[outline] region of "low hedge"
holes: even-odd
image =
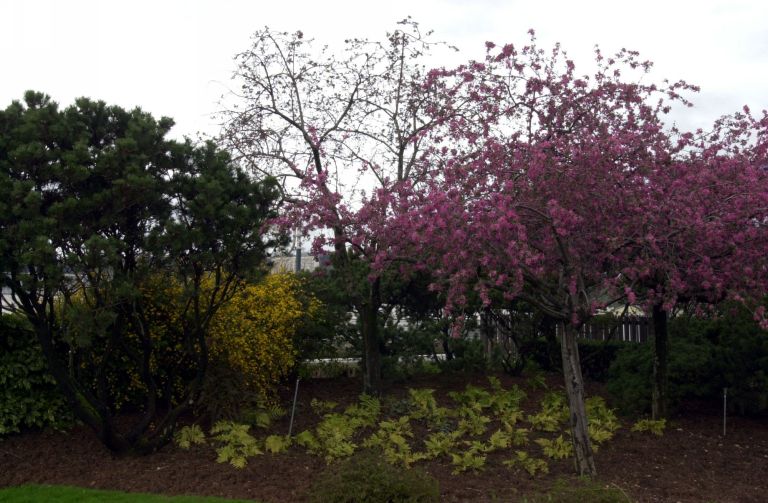
[[[369,451],[363,451],[330,467],[321,475],[312,488],[311,503],[437,503],[440,499],[438,481],[418,468],[408,469],[391,465],[382,460],[381,456]]]
[[[59,429],[65,428],[72,423],[73,417],[52,376],[48,373],[43,355],[34,333],[26,320],[18,316],[8,314],[0,316],[0,436],[21,431],[22,429],[51,427]]]
[[[768,334],[759,328],[750,311],[741,306],[726,305],[720,307],[718,316],[704,319],[684,317],[671,320],[669,324],[668,398],[671,411],[684,400],[693,398],[706,400],[720,407],[724,388],[728,388],[728,407],[730,413],[749,415],[768,414]],[[633,414],[650,411],[652,368],[652,348],[650,344],[633,344],[622,349],[609,369],[607,387],[622,412]]]

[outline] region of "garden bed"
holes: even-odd
[[[327,466],[322,457],[308,454],[298,445],[281,454],[266,454],[250,458],[243,470],[215,462],[216,455],[209,446],[195,446],[186,451],[172,444],[152,456],[114,458],[86,427],[77,427],[69,432],[40,432],[17,435],[0,441],[0,487],[31,483],[62,484],[84,487],[171,495],[189,494],[260,500],[264,502],[306,501],[313,482]],[[693,406],[671,422],[662,437],[630,431],[631,422],[625,419],[613,439],[601,446],[595,455],[600,484],[620,488],[631,500],[644,502],[671,501],[763,502],[768,494],[768,423],[764,420],[729,418],[727,437],[722,437],[721,417],[715,411]],[[571,481],[573,467],[569,460],[549,461],[549,474],[532,478],[522,471],[511,470],[501,463],[510,453],[491,452],[482,471],[454,474],[452,465],[444,459],[418,462],[419,466],[438,479],[443,501],[515,501],[548,491],[558,481]],[[359,392],[361,382],[357,379],[310,380],[301,384],[294,433],[313,427],[318,421],[309,404],[312,398],[350,404]],[[391,385],[388,396],[394,401],[407,397],[407,388],[435,388],[437,400],[444,401],[448,392],[463,389],[467,382],[486,387],[486,377],[455,374],[420,377],[402,385]],[[521,406],[532,414],[544,391],[530,391],[525,380],[499,376],[505,386],[517,384],[529,394]],[[288,416],[275,423],[270,432],[285,434],[288,428]],[[560,384],[555,375],[547,379],[551,389]],[[414,443],[420,442],[420,431],[416,427]],[[600,388],[595,386],[587,392],[600,393]],[[293,389],[285,389],[286,400]]]

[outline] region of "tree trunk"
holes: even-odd
[[[563,371],[570,414],[570,421],[576,470],[579,476],[596,476],[596,471],[593,454],[589,437],[587,416],[584,395],[584,386],[576,337],[576,332],[571,324],[564,322],[561,337],[561,348]]]
[[[47,369],[54,378],[60,391],[67,401],[75,416],[93,429],[99,439],[107,448],[116,453],[125,452],[131,448],[127,441],[115,431],[106,404],[101,403],[93,396],[86,393],[71,377],[68,370],[59,360],[54,347],[52,333],[50,327],[46,324],[27,316],[33,325],[47,363]]]
[[[480,313],[481,321],[481,334],[483,345],[483,351],[486,362],[489,366],[492,362],[493,346],[492,346],[494,338],[493,328],[490,317],[489,310],[485,309]]]
[[[377,277],[369,286],[369,299],[361,306],[361,324],[363,343],[363,361],[364,365],[363,380],[363,389],[364,393],[374,396],[382,395],[381,378],[381,353],[379,345],[379,328],[378,323],[380,302],[380,281]]]
[[[652,418],[655,420],[666,418],[667,414],[668,365],[668,315],[661,305],[653,305],[652,314],[653,348],[652,404]]]
[[[454,355],[451,348],[449,332],[449,328],[447,323],[443,323],[440,331],[441,337],[441,342],[442,346],[445,356],[445,360],[449,361],[454,359]]]
[[[93,429],[100,441],[113,453],[120,456],[127,455],[144,455],[157,451],[171,440],[177,418],[190,407],[189,399],[183,401],[160,418],[154,410],[150,421],[143,421],[128,435],[121,433],[116,427],[113,416],[105,402],[100,400],[74,379],[66,365],[61,363],[55,350],[51,328],[45,323],[38,320],[30,319],[33,325],[44,356],[47,362],[47,368],[54,378],[60,390],[77,418]],[[190,386],[190,397],[198,396],[204,374],[200,371]],[[155,429],[148,429],[152,421],[158,425]]]

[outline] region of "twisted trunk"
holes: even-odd
[[[581,476],[596,476],[596,471],[593,454],[589,437],[587,416],[584,395],[584,384],[581,369],[575,327],[568,323],[564,323],[561,338],[561,350],[563,371],[570,415],[569,420],[571,429],[576,472]]]
[[[199,395],[205,373],[207,354],[203,356],[196,376],[188,386],[184,399],[177,405],[161,414],[155,407],[128,433],[122,432],[115,425],[115,419],[104,399],[92,393],[87,387],[82,385],[70,373],[57,354],[54,344],[53,332],[47,322],[32,318],[32,322],[49,370],[66,400],[77,418],[93,429],[100,441],[112,452],[117,455],[145,455],[157,451],[171,440],[178,417],[188,410],[192,402]],[[149,369],[139,369],[143,373],[147,373]]]

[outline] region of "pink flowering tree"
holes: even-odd
[[[636,303],[652,314],[654,348],[652,402],[653,418],[666,418],[668,338],[667,323],[669,314],[676,305],[693,303],[700,308],[728,299],[751,303],[761,300],[768,289],[768,263],[765,258],[768,247],[768,163],[766,157],[768,122],[765,112],[760,120],[753,118],[746,107],[744,112],[719,119],[710,132],[680,134],[675,158],[660,165],[649,174],[647,197],[658,207],[649,213],[642,233],[625,244],[632,251],[622,273],[627,283],[629,302]],[[764,313],[758,307],[755,317],[765,325]]]
[[[584,402],[584,388],[576,339],[580,327],[602,308],[631,296],[635,283],[622,274],[635,251],[626,244],[645,234],[649,216],[660,207],[649,195],[649,178],[659,166],[669,163],[678,146],[664,131],[661,118],[669,109],[666,101],[683,100],[678,93],[691,87],[681,82],[660,87],[633,83],[622,72],[644,73],[651,66],[631,52],[622,50],[615,58],[605,58],[597,51],[597,73],[577,78],[574,65],[557,46],[550,54],[538,49],[532,36],[532,43],[519,50],[510,45],[497,49],[489,43],[487,59],[451,71],[432,72],[431,78],[442,80],[453,95],[464,96],[486,115],[484,121],[466,121],[460,114],[446,121],[442,137],[436,136],[431,152],[433,171],[425,190],[402,191],[400,204],[411,209],[390,221],[386,261],[395,256],[417,258],[417,267],[428,268],[437,279],[433,287],[447,291],[448,310],[462,307],[473,289],[487,305],[493,291],[509,299],[522,299],[560,323],[561,349],[576,466],[579,474],[594,475],[595,469]]]

